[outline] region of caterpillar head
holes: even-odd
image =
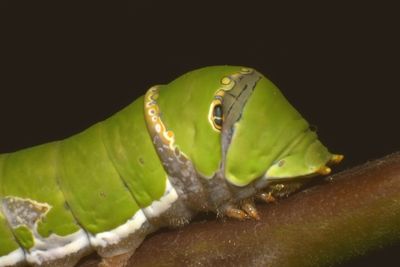
[[[198,175],[212,186],[225,189],[211,190],[215,194],[227,195],[227,190],[234,194],[236,199],[243,199],[266,187],[279,185],[295,181],[302,181],[318,174],[326,174],[330,172],[329,164],[339,162],[343,156],[331,154],[318,139],[316,134],[302,117],[288,102],[276,86],[265,77],[256,71],[248,68],[228,66],[216,66],[196,70],[184,75],[167,85],[155,89],[154,94],[147,99],[157,103],[155,110],[146,112],[160,114],[159,120],[153,118],[154,128],[172,151],[180,151],[184,157],[192,162]],[[225,202],[227,197],[212,197],[216,202]],[[215,180],[223,181],[217,184]],[[220,184],[225,182],[226,186]]]

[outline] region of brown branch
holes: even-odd
[[[131,259],[129,266],[244,266],[320,266],[331,265],[363,254],[374,249],[388,245],[400,239],[400,152],[332,176],[329,182],[309,188],[275,204],[258,206],[261,217],[261,221],[247,221],[243,222],[231,220],[222,221],[214,220],[193,223],[181,229],[158,233],[146,239]],[[95,266],[95,259],[86,259],[86,266]]]

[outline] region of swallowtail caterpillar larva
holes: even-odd
[[[149,89],[145,95],[111,117],[70,138],[0,155],[0,266],[19,266],[27,263],[34,266],[74,266],[78,260],[89,253],[96,251],[102,258],[102,266],[118,266],[112,259],[119,258],[122,267],[147,235],[161,227],[185,225],[197,212],[210,211],[239,219],[259,218],[252,201],[257,198],[268,202],[279,196],[286,195],[317,174],[329,174],[329,165],[340,162],[343,156],[330,153],[319,141],[316,134],[298,112],[290,105],[281,93],[268,79],[254,69],[231,66],[215,66],[200,69],[187,73],[168,84],[155,86]]]

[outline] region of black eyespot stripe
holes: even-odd
[[[222,127],[222,122],[223,122],[222,118],[216,117],[215,116],[214,121],[215,125],[219,127]]]
[[[221,104],[218,104],[214,106],[213,115],[215,117],[223,118],[222,117],[223,113],[222,106]]]

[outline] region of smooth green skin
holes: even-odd
[[[296,176],[305,176],[316,172],[320,167],[325,165],[328,162],[332,155],[329,152],[316,138],[316,134],[312,132],[308,132],[300,144],[297,145],[287,156],[280,158],[280,160],[269,168],[266,175],[267,177],[277,179],[281,179],[290,178]],[[279,164],[279,162],[284,162],[283,164]]]
[[[227,153],[225,175],[227,180],[238,186],[244,186],[264,175],[273,163],[285,158],[283,166],[274,165],[267,175],[267,179],[274,178],[291,178],[310,174],[325,164],[330,159],[331,155],[322,144],[317,141],[315,133],[308,130],[309,125],[296,110],[292,107],[274,84],[264,77],[258,83],[254,91],[244,107],[241,119],[235,125],[235,131]],[[306,145],[313,143],[312,147]]]
[[[121,179],[119,174],[113,165],[110,159],[101,137],[101,127],[99,123],[82,132],[65,140],[60,143],[59,166],[60,170],[59,177],[59,184],[70,207],[75,217],[86,230],[93,234],[113,229],[123,224],[135,214],[140,208]]]
[[[57,171],[57,143],[51,143],[47,144],[25,149],[15,153],[9,154],[5,160],[0,184],[3,196],[14,196],[34,200],[41,203],[48,203],[52,208],[38,224],[38,232],[43,237],[47,237],[53,233],[62,236],[74,233],[80,229],[71,213],[65,206],[65,202],[64,197],[56,181]]]
[[[0,206],[0,235],[1,239],[0,252],[0,257],[8,254],[14,251],[19,248],[19,246],[14,237],[4,216]],[[4,155],[0,155],[0,176],[1,178],[2,168],[5,156]],[[2,194],[0,189],[0,199],[2,195]]]
[[[29,249],[33,247],[34,245],[34,240],[33,235],[31,231],[27,226],[23,225],[21,226],[19,226],[13,230],[15,235],[22,247],[26,248],[24,249]]]
[[[143,97],[141,97],[124,109],[105,121],[101,123],[103,140],[106,147],[116,168],[128,187],[140,207],[146,207],[151,204],[153,200],[161,198],[165,190],[166,185],[167,175],[161,163],[153,145],[145,123],[143,111]]]
[[[8,254],[14,251],[20,247],[14,238],[14,237],[3,214],[0,211],[0,234],[1,240],[0,253],[0,257]]]
[[[197,171],[205,177],[211,178],[218,169],[221,161],[221,141],[220,133],[213,130],[208,120],[209,109],[215,93],[221,86],[220,82],[223,77],[234,73],[240,71],[241,67],[233,66],[213,66],[196,70],[185,74],[181,76],[167,85],[161,87],[159,99],[157,101],[162,115],[162,119],[167,129],[173,131],[175,135],[175,143],[192,161]]]

